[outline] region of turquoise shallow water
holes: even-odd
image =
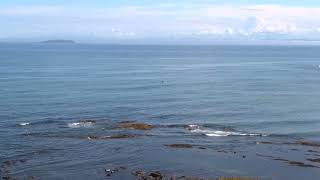
[[[203,133],[214,131],[214,133],[222,127],[232,128],[235,132],[231,135],[253,134],[274,135],[320,139],[320,47],[314,46],[128,46],[65,44],[54,45],[40,44],[0,44],[0,130],[1,158],[13,157],[40,149],[50,151],[55,147],[61,152],[52,156],[58,156],[62,154],[71,159],[73,154],[65,153],[77,148],[80,158],[85,151],[96,152],[91,159],[91,165],[98,164],[101,153],[97,148],[101,145],[84,144],[68,139],[60,141],[56,139],[41,139],[33,140],[22,138],[24,133],[51,133],[58,135],[105,134],[110,125],[121,120],[134,120],[159,125],[196,125],[203,126]],[[67,167],[69,162],[49,160],[47,155],[38,159],[38,166],[60,169],[59,163]],[[72,124],[82,119],[93,119],[99,122],[97,128],[71,128]],[[175,129],[168,131],[155,132],[159,135],[171,137]],[[131,162],[119,154],[118,160]],[[41,175],[40,171],[35,166],[31,169]],[[191,137],[191,141],[198,141],[199,136]],[[121,141],[129,146],[132,142]],[[83,161],[74,161],[80,166]],[[124,153],[130,154],[134,149]]]

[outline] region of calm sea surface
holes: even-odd
[[[33,133],[69,136],[88,134],[103,135],[113,132],[109,125],[124,120],[134,120],[159,126],[166,125],[197,125],[205,127],[201,132],[213,138],[217,136],[258,134],[263,135],[276,135],[301,138],[320,139],[320,47],[314,46],[129,46],[62,44],[58,45],[38,44],[0,44],[0,159],[20,156],[37,151],[47,151],[47,155],[39,156],[33,165],[23,170],[50,177],[49,172],[41,171],[41,167],[64,171],[64,176],[77,172],[73,167],[89,163],[91,168],[103,162],[102,154],[112,151],[117,160],[134,164],[135,160],[116,153],[116,149],[109,149],[118,145],[131,146],[133,141],[109,142],[108,146],[100,142],[96,144],[67,138],[24,137],[28,133]],[[76,123],[83,119],[97,120],[97,126],[77,128]],[[154,134],[170,139],[179,135],[172,130],[157,130]],[[234,132],[226,134],[217,130],[222,127],[232,128]],[[128,148],[124,154],[134,153],[134,148]],[[194,143],[200,136],[190,136]],[[55,174],[54,178],[60,177]]]

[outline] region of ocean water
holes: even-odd
[[[212,141],[222,144],[230,138],[249,138],[253,136],[279,136],[320,140],[320,46],[166,46],[126,45],[44,44],[0,44],[0,159],[23,157],[33,159],[31,164],[13,173],[20,175],[25,172],[54,179],[64,177],[82,177],[90,174],[91,170],[103,164],[120,162],[136,166],[150,159],[151,153],[141,158],[143,143],[135,140],[89,142],[68,137],[91,135],[109,135],[117,131],[111,128],[118,122],[125,120],[131,120],[148,123],[161,127],[175,127],[154,130],[151,135],[161,138],[161,142],[179,140],[180,136],[188,136],[188,142],[201,142],[204,137],[207,144]],[[95,125],[78,123],[85,118],[97,121]],[[145,140],[151,150],[153,140]],[[187,133],[181,127],[189,127]],[[78,169],[85,166],[87,171]],[[40,135],[30,137],[25,134]]]

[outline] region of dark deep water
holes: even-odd
[[[252,167],[258,157],[246,158],[251,165],[243,166],[239,159],[221,155],[212,155],[209,151],[189,150],[170,150],[162,145],[173,143],[190,143],[204,146],[208,149],[226,148],[239,149],[248,154],[254,154],[259,148],[252,150],[251,143],[261,139],[271,141],[304,138],[310,140],[320,140],[320,47],[314,46],[127,46],[62,44],[58,45],[36,44],[0,44],[0,160],[28,158],[28,163],[21,163],[12,167],[10,174],[20,177],[32,175],[45,179],[68,179],[72,177],[79,179],[103,179],[103,169],[115,165],[124,165],[132,168],[161,169],[170,173],[177,172],[200,176],[242,175],[278,179],[319,178],[320,169],[295,167],[280,163],[269,167],[273,161],[263,159],[261,165]],[[160,127],[150,132],[114,129],[115,124],[124,120],[134,120],[151,124]],[[141,138],[92,141],[76,138],[91,135],[102,136],[120,133],[147,134],[151,136]],[[289,153],[272,146],[261,149],[262,152]],[[98,122],[93,125],[75,124],[83,119],[91,119]],[[191,124],[192,130],[183,128]],[[266,168],[272,169],[268,174]]]

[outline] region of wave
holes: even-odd
[[[23,122],[18,124],[20,125],[18,126],[26,126],[31,124],[27,122]]]
[[[209,129],[198,125],[192,124],[190,125],[188,125],[187,128],[191,133],[194,133],[203,135],[211,137],[217,137],[234,136],[267,136],[266,134],[254,133],[249,133],[237,131],[233,129],[229,128],[217,129]]]
[[[30,122],[21,122],[15,125],[18,126],[38,126],[52,124],[57,124],[62,122],[58,120],[52,120],[51,119],[47,120],[34,121]]]
[[[78,128],[85,127],[89,127],[93,126],[96,122],[92,120],[82,120],[82,121],[70,123],[68,123],[68,127],[71,128]]]

